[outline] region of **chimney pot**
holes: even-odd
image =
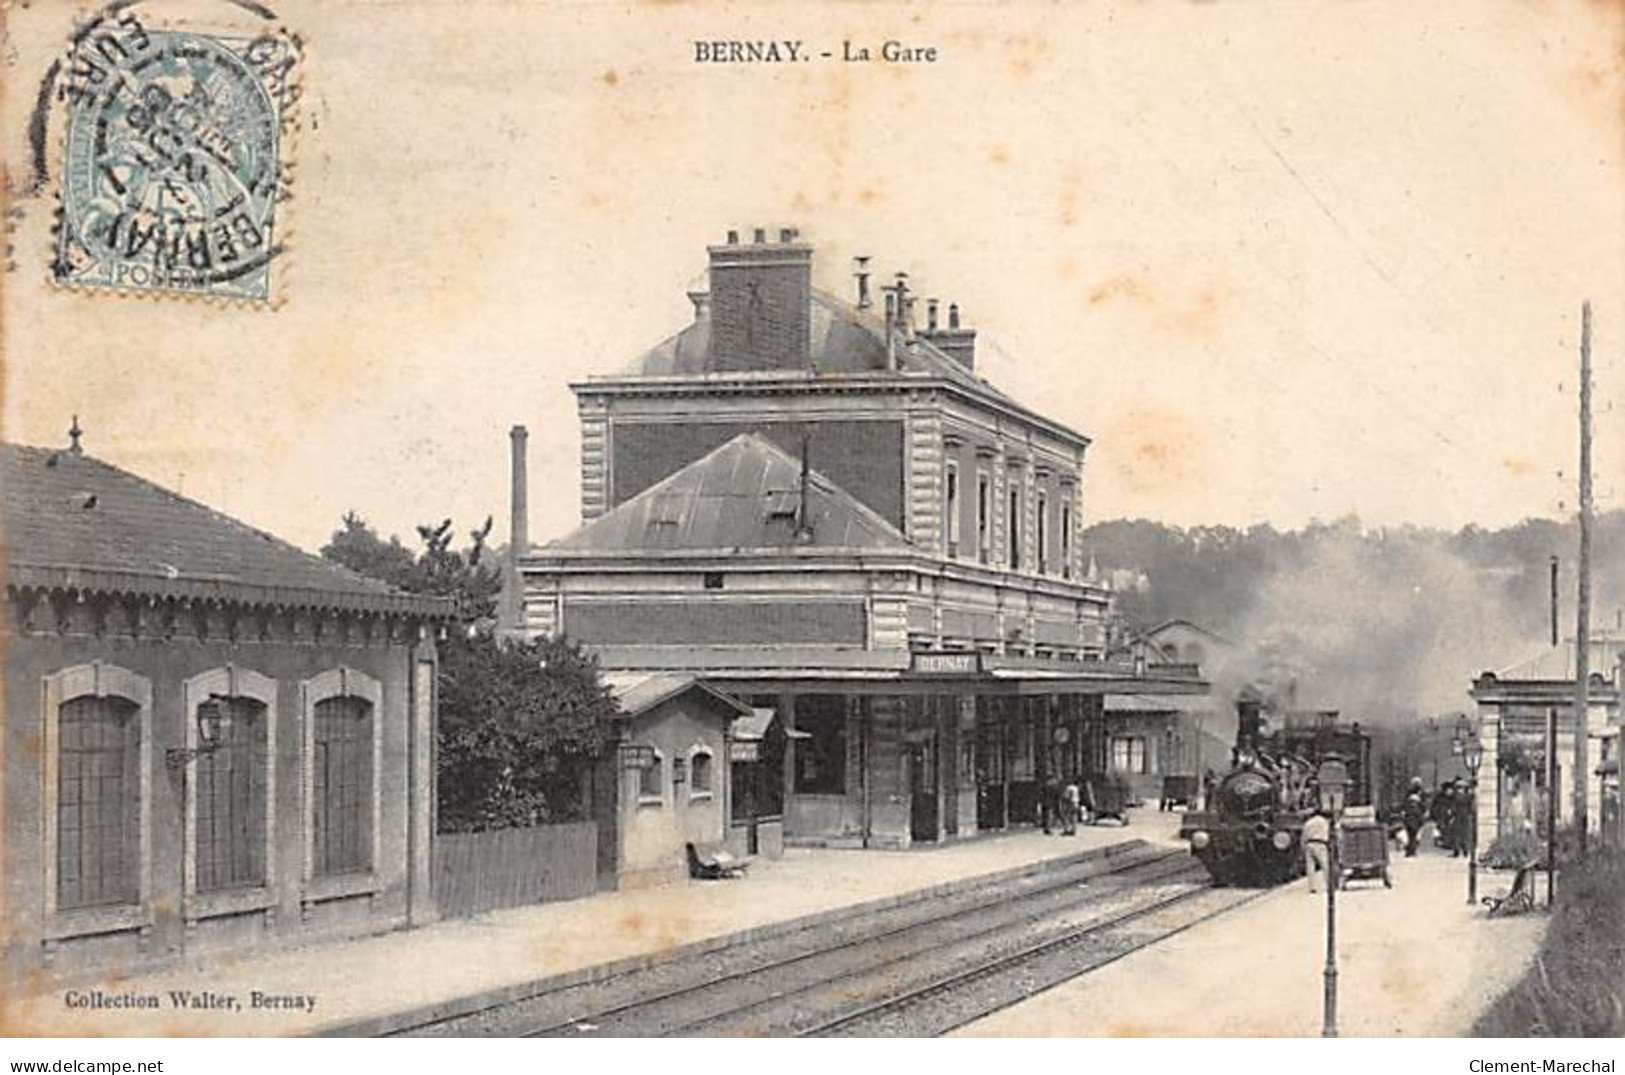
[[[729,229],[726,234],[726,241],[727,245],[737,245],[739,241],[739,232],[735,229]]]
[[[766,229],[757,227],[754,231],[754,242],[757,244],[764,244],[766,241]]]
[[[796,228],[782,228],[780,231],[780,243],[790,243],[794,242],[797,236]]]
[[[938,317],[939,301],[935,298],[931,298],[927,300],[927,332],[935,332],[938,328]]]
[[[957,330],[960,326],[960,321],[959,308],[955,302],[949,306],[948,319],[948,328]]]
[[[868,268],[869,256],[855,256],[855,275],[858,287],[857,296],[857,308],[861,310],[868,309],[872,305],[869,288],[869,278],[870,274]]]

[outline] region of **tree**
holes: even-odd
[[[409,592],[451,598],[457,605],[457,623],[439,647],[438,802],[441,831],[474,831],[579,819],[589,812],[587,776],[607,740],[607,727],[619,709],[601,679],[596,661],[565,640],[515,640],[496,637],[494,612],[503,577],[485,543],[492,526],[490,518],[469,534],[470,544],[463,552],[452,549],[453,521],[416,527],[425,549],[415,555],[395,537],[383,541],[359,515],[350,511],[321,553],[325,557]]]
[[[581,819],[590,808],[584,788],[587,775],[606,742],[607,722],[619,711],[607,688],[601,683],[597,661],[566,640],[509,641],[485,632],[449,641],[441,652],[439,707],[440,830],[471,831]]]
[[[359,514],[351,510],[343,516],[341,529],[334,532],[330,540],[320,551],[321,557],[341,564],[360,574],[383,581],[402,589],[410,589],[409,582],[416,564],[416,557],[395,536],[384,542]]]
[[[483,628],[494,616],[497,597],[502,587],[502,574],[485,544],[494,523],[489,516],[479,529],[470,531],[470,545],[462,553],[451,548],[454,527],[450,518],[435,524],[421,524],[416,528],[425,550],[416,556],[394,535],[384,542],[361,516],[352,511],[343,516],[342,526],[321,550],[321,555],[366,576],[381,580],[407,592],[451,598],[457,605],[457,616],[465,630]]]

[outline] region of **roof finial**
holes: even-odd
[[[72,454],[79,455],[84,453],[80,442],[83,432],[78,422],[78,416],[74,413],[68,434],[70,438],[70,445],[69,450]]]

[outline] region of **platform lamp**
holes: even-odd
[[[1340,757],[1329,754],[1318,767],[1317,778],[1321,807],[1329,815],[1331,834],[1328,849],[1328,868],[1326,872],[1327,911],[1325,961],[1323,975],[1323,1037],[1337,1037],[1337,982],[1338,978],[1336,940],[1336,894],[1340,881],[1337,830],[1343,809],[1349,779],[1346,765]]]
[[[1466,808],[1468,812],[1468,889],[1467,902],[1469,906],[1477,905],[1477,843],[1478,829],[1477,806],[1477,780],[1483,752],[1482,744],[1478,726],[1464,714],[1459,714],[1456,725],[1453,750],[1461,759],[1468,773],[1468,794]]]
[[[224,745],[229,735],[232,721],[231,696],[211,692],[196,708],[197,746],[189,747],[169,748],[165,753],[166,765],[173,771],[181,771],[187,763],[197,758],[213,754]]]

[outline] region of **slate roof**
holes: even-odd
[[[808,371],[817,374],[847,374],[883,371],[888,367],[884,321],[820,289],[811,290]],[[698,375],[717,372],[709,363],[711,326],[708,306],[696,321],[636,359],[623,373],[630,376]],[[918,335],[910,346],[899,342],[896,349],[900,369],[942,377],[1010,404],[1007,396]]]
[[[0,444],[0,501],[7,580],[18,585],[56,586],[186,597],[215,597],[309,607],[340,607],[369,611],[448,615],[449,602],[405,593],[310,554],[271,535],[93,457],[71,451]]]
[[[760,435],[746,433],[738,436],[579,529],[541,548],[541,555],[559,551],[614,552],[673,550],[757,550],[790,548],[908,549],[908,539],[877,513],[815,471],[809,471],[806,515],[811,534],[799,540],[796,533],[801,463]]]
[[[1496,677],[1502,680],[1533,681],[1575,681],[1576,647],[1574,638],[1570,637],[1560,646],[1543,648],[1526,659],[1496,672]],[[1591,636],[1588,658],[1589,673],[1608,676],[1625,653],[1625,638],[1602,631]]]
[[[638,673],[634,672],[611,672],[604,676],[605,684],[623,712],[616,715],[616,719],[634,718],[649,711],[662,702],[691,690],[698,690],[742,718],[751,714],[752,710],[738,699],[712,688],[693,675],[679,672]]]

